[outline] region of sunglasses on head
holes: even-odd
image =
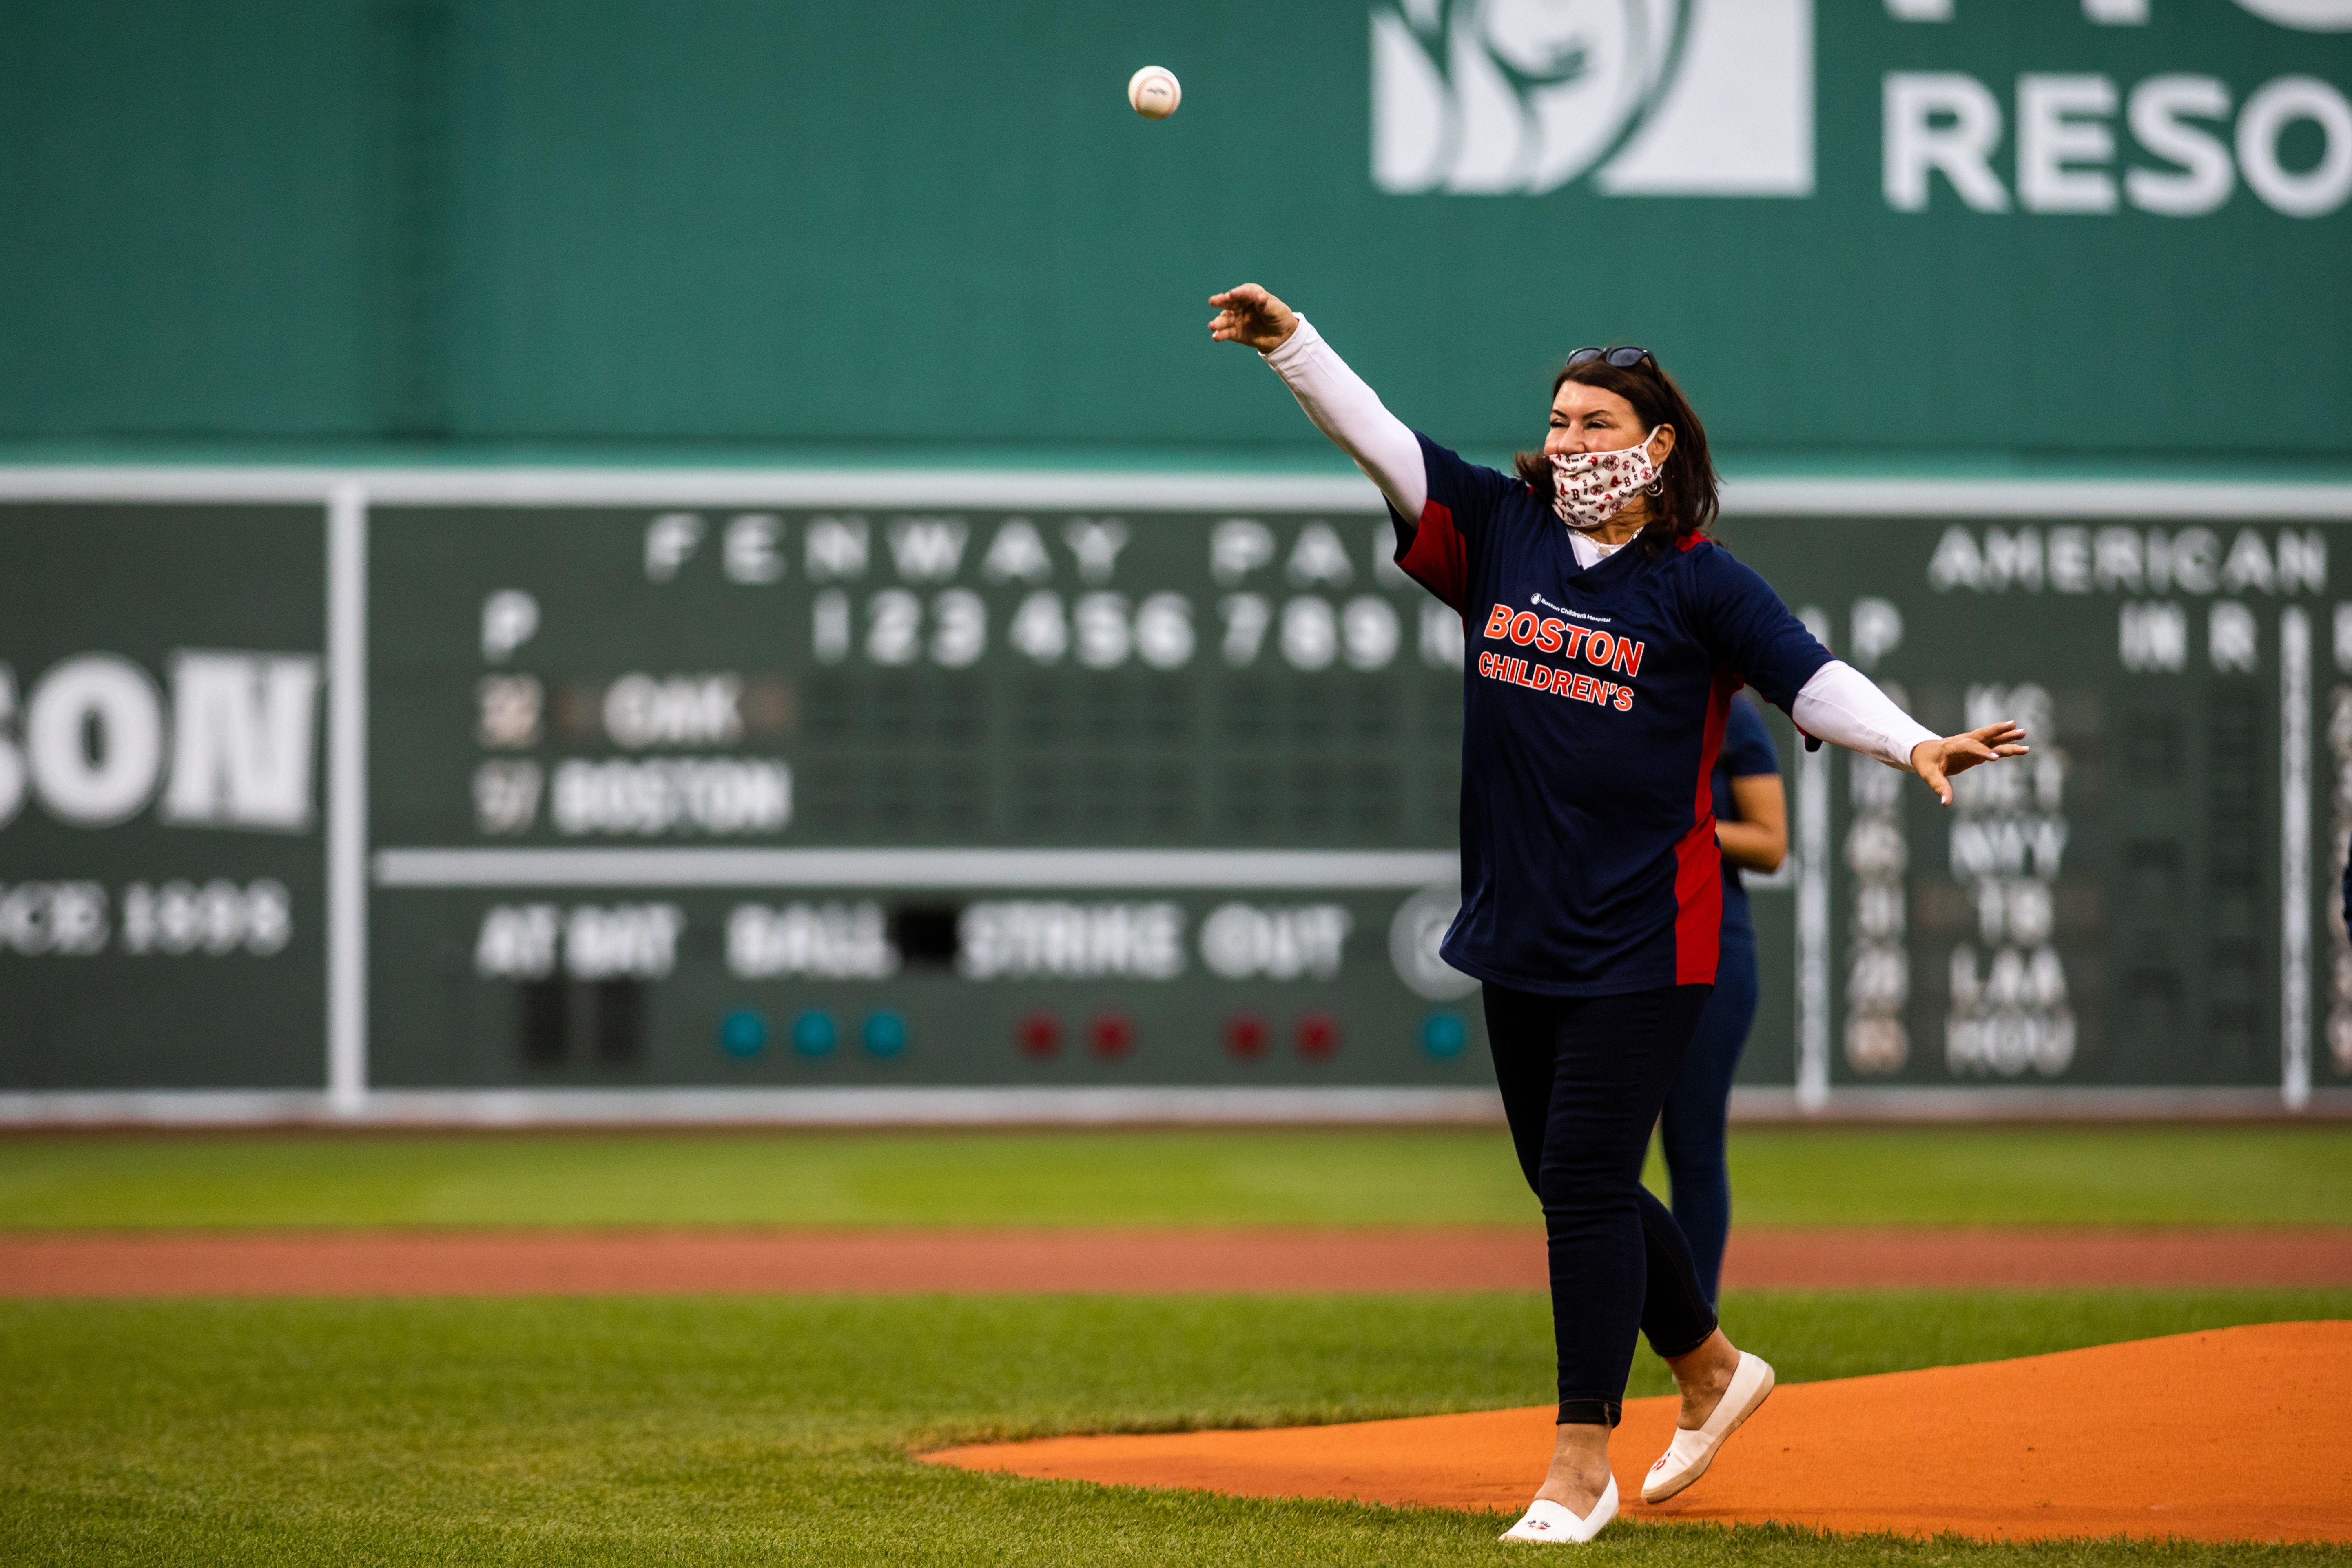
[[[1611,366],[1630,369],[1652,358],[1648,350],[1640,347],[1627,346],[1606,350],[1596,346],[1588,346],[1574,351],[1567,361],[1568,367],[1574,368],[1603,356]]]

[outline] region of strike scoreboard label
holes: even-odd
[[[329,1011],[331,798],[362,798],[346,921],[366,1086],[378,1089],[1045,1085],[1474,1087],[1489,1081],[1475,988],[1434,953],[1454,908],[1464,627],[1391,565],[1386,521],[1362,510],[623,504],[580,476],[567,505],[376,499],[334,598],[327,511],[319,505],[25,500],[0,507],[0,1090],[318,1087]],[[1963,775],[1949,812],[1910,779],[1840,752],[1805,752],[1776,714],[1791,796],[1791,865],[1753,884],[1766,987],[1742,1080],[1817,1095],[1834,1085],[2319,1088],[2352,1083],[2352,960],[2331,895],[2352,819],[2352,616],[2331,584],[2336,531],[2320,521],[1982,516],[1734,518],[1721,532],[1830,642],[1941,731],[2014,717],[2032,731],[2033,757]],[[348,776],[327,766],[337,613],[362,702]]]

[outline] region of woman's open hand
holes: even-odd
[[[2014,722],[2005,721],[1960,734],[1920,742],[1911,753],[1912,769],[1936,791],[1944,805],[1951,805],[1954,797],[1948,777],[1985,763],[2028,753],[2022,729]]]
[[[1212,296],[1209,302],[1219,308],[1219,313],[1209,325],[1213,342],[1238,342],[1260,353],[1269,353],[1287,340],[1297,325],[1298,316],[1263,287],[1251,283]]]

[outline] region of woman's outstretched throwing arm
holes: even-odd
[[[1315,426],[1352,458],[1409,526],[1418,522],[1428,497],[1428,479],[1419,441],[1411,429],[1386,409],[1377,395],[1328,345],[1311,324],[1258,285],[1246,284],[1210,298],[1220,312],[1210,324],[1213,341],[1240,342],[1258,352],[1284,381]]]

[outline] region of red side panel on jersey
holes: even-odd
[[[1717,976],[1723,904],[1720,853],[1711,814],[1677,845],[1675,947],[1677,984],[1713,984]]]
[[[1449,508],[1432,499],[1424,503],[1413,540],[1398,562],[1400,568],[1458,613],[1464,613],[1467,580],[1466,551]]]
[[[1728,671],[1718,671],[1709,696],[1694,806],[1695,826],[1676,844],[1676,984],[1711,984],[1715,981],[1719,955],[1723,898],[1720,851],[1715,834],[1712,778],[1728,716],[1728,706],[1741,681]]]

